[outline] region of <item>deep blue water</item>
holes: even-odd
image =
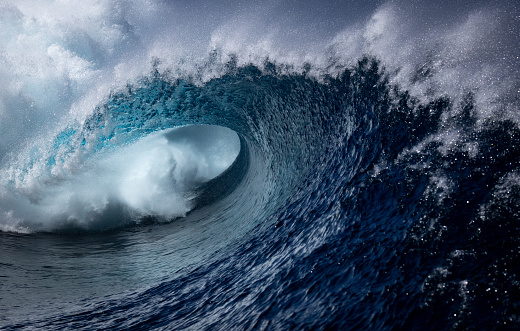
[[[347,64],[329,60],[335,70],[323,70],[315,63],[305,63],[301,69],[267,58],[259,64],[243,63],[238,55],[232,55],[211,79],[200,78],[218,61],[219,54],[215,51],[188,75],[175,75],[161,67],[161,61],[155,58],[150,73],[108,94],[83,120],[69,120],[43,140],[4,158],[0,196],[0,330],[122,329],[141,330],[487,330],[520,329],[520,128],[516,120],[518,95],[513,94],[488,116],[479,90],[467,88],[456,96],[430,89],[420,96],[415,89],[439,71],[434,58],[415,68],[408,85],[398,83],[399,70],[388,69],[384,58],[366,54]]]
[[[424,105],[390,84],[376,59],[365,58],[338,76],[319,82],[303,74],[277,75],[275,66],[267,63],[265,68],[231,66],[228,73],[199,87],[182,80],[168,81],[156,73],[125,92],[114,95],[90,117],[69,141],[88,139],[91,132],[104,131],[94,137],[99,145],[93,150],[111,148],[111,136],[150,131],[190,123],[222,125],[239,133],[248,150],[235,174],[214,185],[234,188],[192,210],[184,219],[160,225],[150,216],[139,224],[96,234],[78,234],[79,229],[62,229],[66,234],[2,234],[2,294],[2,310],[7,316],[6,301],[21,290],[8,289],[6,284],[38,292],[40,287],[51,286],[53,295],[60,297],[71,286],[101,287],[100,293],[90,293],[67,310],[54,310],[50,302],[32,303],[35,309],[43,305],[44,315],[31,318],[22,301],[18,304],[26,318],[11,321],[7,318],[6,329],[35,328],[230,329],[457,329],[518,327],[517,313],[520,295],[517,287],[519,231],[519,195],[520,129],[509,120],[493,120],[476,126],[472,93],[468,93],[461,105],[441,96]],[[203,245],[206,252],[200,260],[168,273],[169,256],[179,245],[167,241],[188,226],[193,231],[218,231],[226,245],[218,245],[190,234],[188,245]],[[429,138],[441,132],[440,117],[455,108],[457,115],[449,121],[462,136],[447,152],[440,152],[441,141]],[[109,268],[101,264],[119,262],[124,254],[140,266]],[[24,252],[36,260],[25,264],[16,255],[32,246],[33,252]],[[479,150],[471,156],[464,144],[478,143]],[[60,282],[70,271],[79,279]],[[51,256],[52,263],[35,257],[40,254]],[[59,269],[45,275],[40,268]],[[154,250],[137,251],[150,245],[155,246]],[[116,281],[108,274],[119,273]]]

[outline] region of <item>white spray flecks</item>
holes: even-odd
[[[201,72],[197,64],[206,61],[208,52],[218,52],[217,62],[224,63],[236,55],[239,65],[250,63],[262,66],[266,59],[288,65],[298,72],[309,63],[310,73],[319,76],[327,72],[331,73],[353,63],[363,55],[373,55],[380,59],[390,72],[397,72],[393,79],[416,95],[427,95],[434,90],[436,95],[452,94],[456,96],[467,89],[479,90],[475,97],[482,116],[490,116],[503,104],[504,96],[518,95],[518,60],[503,33],[511,24],[509,18],[492,8],[477,8],[455,22],[435,21],[425,24],[415,12],[414,7],[406,3],[388,3],[381,6],[369,17],[361,17],[356,21],[346,21],[343,31],[306,42],[295,43],[293,39],[299,30],[285,29],[282,22],[271,21],[273,7],[252,5],[224,18],[222,23],[203,16],[197,30],[197,16],[192,19],[188,29],[181,26],[188,24],[178,5],[151,0],[138,2],[131,0],[109,1],[88,1],[77,4],[65,1],[41,2],[27,0],[0,4],[0,73],[3,89],[0,93],[0,128],[5,136],[0,145],[2,153],[12,150],[22,136],[31,138],[46,125],[62,122],[68,113],[77,118],[91,113],[96,105],[103,101],[111,89],[116,89],[150,71],[152,58],[161,59],[161,69],[189,76],[198,70],[202,82],[222,74],[222,66],[206,66],[206,72]],[[421,81],[410,83],[422,69],[425,76]],[[312,30],[302,23],[300,31]]]
[[[76,3],[61,0],[43,1],[4,1],[0,6],[0,81],[4,87],[0,92],[0,158],[9,153],[16,156],[3,159],[2,172],[6,178],[23,178],[23,195],[36,202],[46,191],[45,185],[67,180],[70,174],[84,171],[81,156],[67,159],[50,174],[45,171],[45,164],[34,165],[28,175],[9,162],[21,153],[27,153],[53,142],[53,137],[72,121],[80,121],[93,112],[96,106],[104,102],[111,91],[119,89],[150,71],[153,59],[159,59],[159,69],[177,76],[196,77],[201,83],[222,74],[227,61],[236,57],[238,65],[252,63],[262,67],[266,58],[298,73],[305,70],[319,79],[325,74],[334,74],[354,63],[363,55],[371,55],[381,60],[392,80],[423,100],[432,96],[447,95],[453,98],[455,106],[466,91],[474,91],[479,119],[492,117],[498,110],[517,121],[518,87],[518,49],[512,41],[519,22],[513,11],[505,13],[504,8],[476,7],[452,22],[441,17],[423,22],[424,15],[415,15],[416,8],[405,1],[390,2],[378,7],[372,15],[345,22],[341,32],[333,31],[319,39],[293,42],[300,31],[313,30],[302,22],[300,29],[286,29],[284,23],[271,20],[275,6],[242,5],[241,10],[224,10],[212,16],[186,17],[181,5],[151,0],[87,1]],[[450,146],[459,142],[451,129],[429,139],[443,142],[440,152],[448,152]],[[466,146],[470,154],[475,154],[479,146],[474,144]],[[95,208],[103,209],[108,200],[100,198]],[[212,54],[213,65],[208,63],[208,52]],[[136,209],[151,208],[149,203]]]

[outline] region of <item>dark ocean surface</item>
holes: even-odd
[[[266,11],[255,16],[257,6],[240,7],[239,18],[258,17],[237,23],[230,2],[221,5],[225,14],[209,15],[215,5],[203,9],[202,18],[213,17],[199,32],[208,30],[210,50],[197,60],[185,54],[167,57],[174,44],[147,43],[156,28],[161,38],[181,30],[180,2],[139,4],[147,10],[138,11],[132,1],[94,3],[77,21],[65,18],[76,10],[53,2],[39,7],[32,1],[0,5],[1,72],[8,87],[0,95],[1,164],[0,183],[0,330],[125,329],[137,330],[489,330],[520,329],[520,229],[519,12],[515,3],[460,4],[456,20],[451,7],[441,1],[436,9],[396,2],[355,9],[354,17],[326,14],[338,11],[337,3],[317,12],[313,28],[292,31],[300,17],[311,17],[312,8],[285,2],[266,8],[294,8],[279,25],[288,31],[273,30]],[[49,37],[29,50],[24,60],[17,60],[25,38]],[[41,49],[47,53],[45,62],[34,62]],[[293,41],[277,48],[276,42],[286,38]],[[64,15],[53,13],[53,8],[63,8]],[[171,15],[180,23],[166,23]],[[263,25],[267,34],[255,31]],[[312,43],[290,37],[294,34]]]

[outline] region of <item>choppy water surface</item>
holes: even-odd
[[[403,1],[353,8],[332,3],[318,10],[309,4],[296,7],[285,2],[260,6],[226,3],[207,6],[189,23],[193,8],[174,2],[97,1],[77,7],[67,3],[0,3],[0,70],[5,89],[0,92],[1,167],[0,186],[0,326],[6,329],[433,329],[518,329],[520,208],[520,128],[518,124],[518,10],[514,3],[439,5],[435,8],[415,7]],[[275,13],[287,8],[287,20],[275,20]],[[308,17],[308,24],[295,18]]]

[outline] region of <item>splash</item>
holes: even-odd
[[[111,150],[98,153],[72,168],[66,162],[47,168],[50,173],[42,173],[40,168],[32,168],[17,176],[4,176],[1,199],[4,216],[1,223],[2,230],[23,232],[39,230],[104,230],[133,222],[138,224],[143,217],[151,216],[168,221],[174,218],[184,216],[192,207],[197,188],[218,176],[230,166],[240,152],[240,142],[237,134],[229,129],[217,126],[203,125],[193,125],[156,132],[137,141]],[[19,170],[22,166],[17,165],[12,171]]]

